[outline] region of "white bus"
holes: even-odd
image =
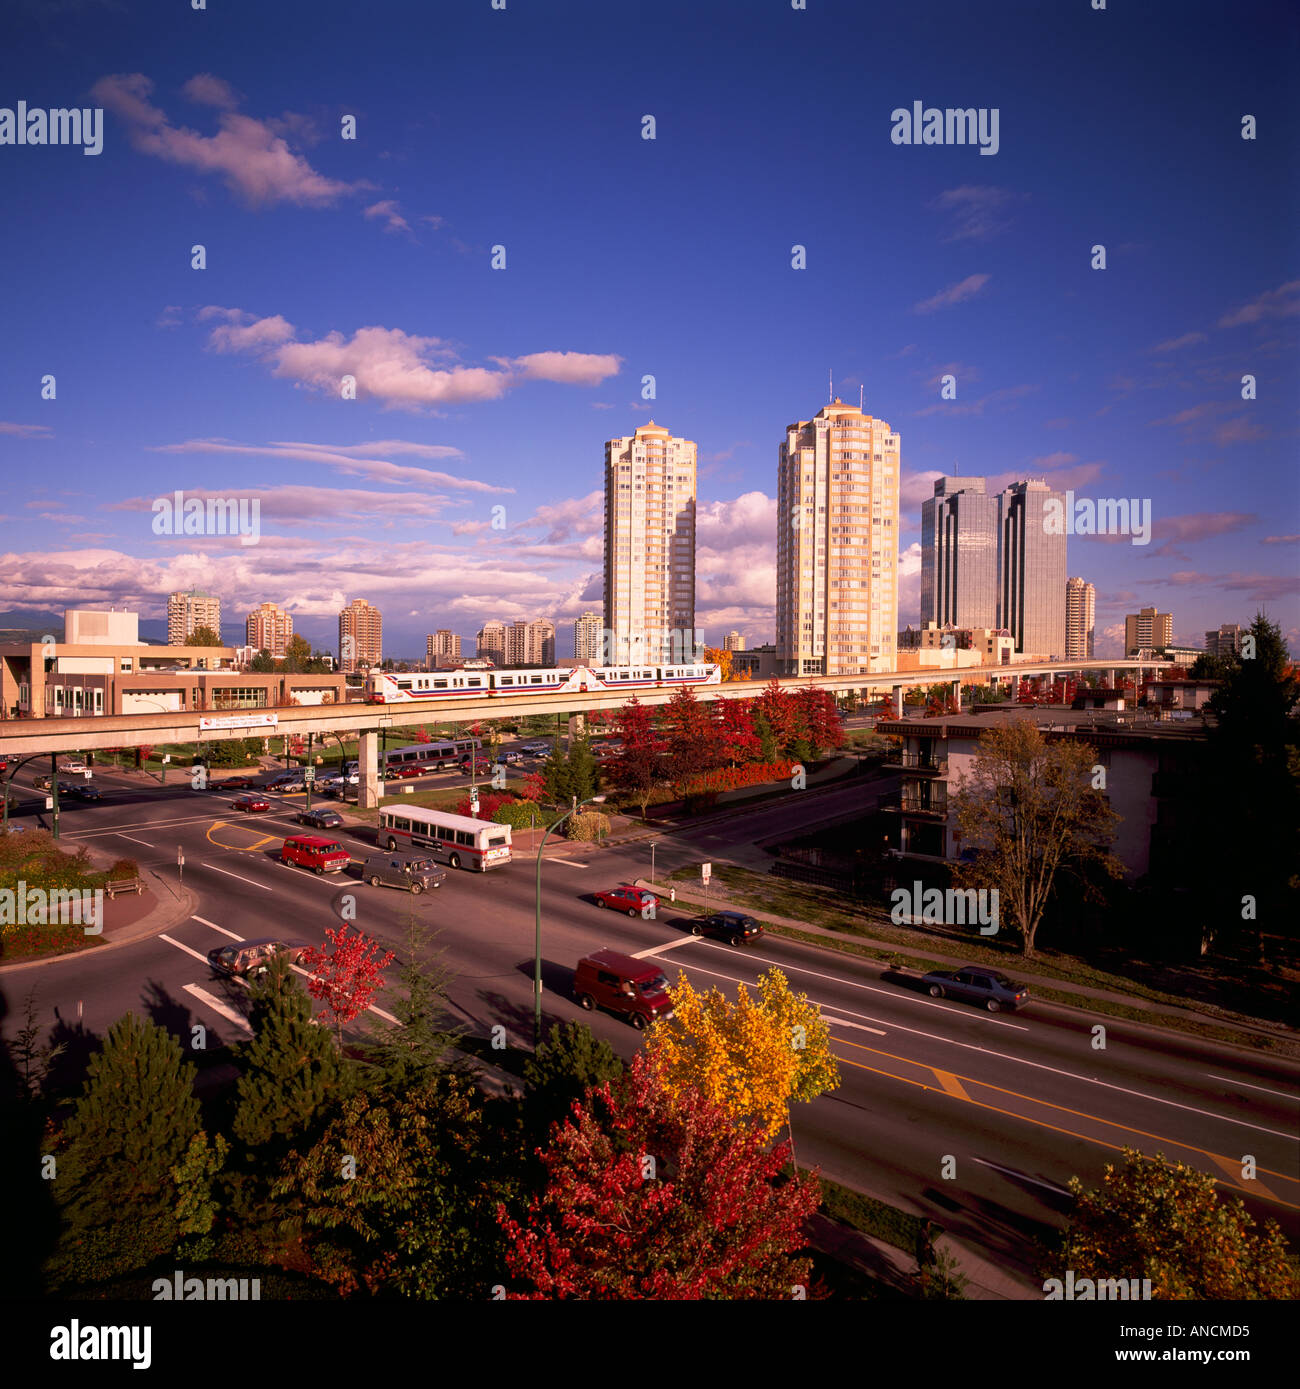
[[[419,849],[454,868],[463,868],[470,871],[483,871],[504,866],[511,861],[511,826],[417,807],[389,806],[380,809],[377,843],[390,851]]]
[[[386,752],[384,766],[386,774],[390,774],[395,767],[414,766],[436,770],[456,766],[463,755],[469,752],[477,752],[482,745],[478,738],[460,738],[412,744]]]

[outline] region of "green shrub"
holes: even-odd
[[[566,834],[569,839],[582,842],[590,842],[603,841],[608,835],[610,828],[610,818],[603,813],[591,811],[583,811],[570,816],[566,826]]]

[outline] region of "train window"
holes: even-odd
[[[465,683],[467,687],[472,687],[477,688],[481,686],[481,680],[477,678],[467,679]]]
[[[530,682],[533,685],[538,685],[542,683],[542,676],[532,676]]]
[[[498,678],[498,683],[502,686],[508,686],[514,684],[514,677],[508,676],[503,676]]]
[[[448,684],[447,680],[434,680],[434,688],[439,689],[444,689],[448,688]]]

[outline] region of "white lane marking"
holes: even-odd
[[[1033,1183],[1064,1196],[1069,1197],[1073,1195],[1070,1191],[1052,1183],[1032,1178],[1021,1172],[978,1158],[972,1158],[973,1161],[1013,1177],[1018,1180]]]
[[[156,846],[146,841],[144,841],[133,836],[124,834],[119,831],[114,831],[115,835],[143,845],[146,847],[155,848]]]
[[[879,1039],[888,1034],[880,1028],[869,1028],[860,1022],[851,1022],[845,1018],[833,1018],[824,1013],[822,1017],[822,1022],[829,1022],[833,1028],[856,1028],[858,1032],[874,1032]]]
[[[247,1021],[237,1012],[198,986],[193,984],[184,986],[185,991],[229,1021],[251,1035],[253,1030]]]
[[[582,869],[588,868],[590,864],[580,863],[562,858],[552,858],[549,862],[560,863]]]
[[[394,1016],[381,1009],[374,1005],[370,1005],[368,1010],[376,1014],[390,1023],[397,1025],[401,1025],[399,1020]]]
[[[688,935],[681,939],[673,940],[661,945],[638,952],[634,952],[632,958],[639,959],[657,955],[666,951],[678,948],[683,945],[695,943],[696,937]]]
[[[254,886],[257,886],[263,890],[274,891],[273,888],[242,876],[216,867],[209,863],[204,863],[202,866],[207,869],[232,877]]]
[[[233,940],[242,942],[244,938],[211,921],[196,915],[192,915],[191,919],[195,920],[220,932]]]
[[[1237,1080],[1231,1080],[1227,1078],[1206,1073],[1209,1078],[1222,1081],[1228,1084],[1259,1090],[1265,1093],[1294,1102],[1300,1101],[1300,1095],[1277,1091],[1264,1087]]]
[[[849,1021],[822,1013],[822,1019],[829,1024],[837,1026],[842,1026],[871,1033],[880,1036],[888,1035],[884,1030]]]
[[[1219,1114],[1158,1096],[1026,1059],[995,1051],[983,1046],[962,1042],[892,1022],[886,1024],[891,1030],[905,1032],[944,1044],[978,1052],[982,1055],[1009,1061],[1077,1081],[1094,1085],[1146,1100],[1181,1109],[1209,1119],[1233,1124],[1294,1142],[1300,1142],[1295,1134],[1270,1129],[1230,1116]],[[751,987],[749,982],[702,968],[702,972],[714,974]],[[780,968],[813,974],[817,972],[783,964]],[[852,984],[853,987],[866,988],[873,992],[884,992],[867,986]],[[846,980],[835,980],[839,983],[853,983]],[[972,1077],[973,1083],[983,1083]],[[817,975],[826,979],[832,976]],[[873,1022],[884,1021],[872,1018]]]
[[[206,956],[186,945],[165,934],[161,934],[159,938],[193,957],[205,966],[210,965]]]

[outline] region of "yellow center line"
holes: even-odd
[[[242,852],[254,852],[272,842],[280,836],[263,836],[250,845],[240,846],[225,843],[213,837],[214,831],[228,826],[235,827],[230,822],[214,821],[205,834],[205,838],[215,846],[223,849]],[[238,828],[248,832],[241,824]]]
[[[1157,1135],[1090,1114],[1040,1100],[968,1077],[953,1076],[926,1065],[855,1042],[845,1044],[928,1071],[941,1080],[937,1087],[837,1055],[837,1059],[857,1068],[937,1093],[945,1093],[981,1108],[1117,1152],[1122,1152],[1123,1146],[1080,1133],[957,1093],[944,1080],[958,1083],[963,1080],[1036,1105],[1040,1105],[1201,1155],[1226,1172],[1240,1174],[1241,1163],[1183,1141]],[[1289,1209],[1300,1210],[1300,1206],[1283,1200],[1256,1180],[1248,1187],[1217,1177],[1220,1182],[1246,1194],[1259,1195]],[[1261,1168],[1261,1172],[1289,1181],[1297,1180],[1289,1175]]]

